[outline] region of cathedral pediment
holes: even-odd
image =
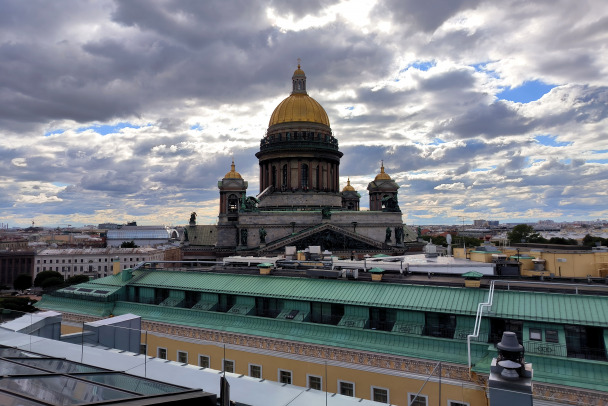
[[[297,250],[302,250],[310,246],[320,246],[322,250],[335,251],[344,251],[357,250],[361,251],[374,250],[385,250],[389,247],[382,243],[375,240],[339,227],[329,223],[308,228],[286,238],[271,242],[259,250],[260,253],[270,252],[282,250],[285,246],[296,246]]]

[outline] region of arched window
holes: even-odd
[[[284,164],[282,170],[282,185],[283,187],[287,187],[287,164]]]
[[[309,176],[309,168],[307,164],[302,164],[301,171],[301,184],[302,188],[308,188]]]
[[[234,194],[230,194],[228,198],[228,211],[229,213],[233,213],[238,212],[239,200],[238,196]]]

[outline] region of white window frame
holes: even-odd
[[[319,378],[321,383],[321,388],[319,389],[313,389],[316,390],[323,390],[323,377],[321,376],[310,374],[306,374],[306,387],[312,389],[310,386],[310,377],[312,377]]]
[[[282,369],[278,369],[277,376],[277,382],[284,384],[285,384],[285,382],[281,382],[281,373],[284,372],[290,373],[289,374],[290,378],[290,382],[286,384],[288,384],[293,385],[293,372],[290,370]]]
[[[222,363],[221,365],[222,369],[220,370],[230,373],[236,373],[236,364],[234,360],[228,359],[222,359]],[[228,371],[226,371],[225,364],[227,362],[232,362],[233,370],[232,372]]]
[[[263,379],[263,370],[262,365],[249,363],[248,366],[248,372],[249,376],[258,379]],[[251,373],[251,369],[253,366],[258,367],[259,367],[260,371],[260,376],[258,377],[253,377]]]
[[[157,347],[157,358],[162,359],[163,359],[167,360],[168,355],[167,348],[165,347]],[[160,354],[161,350],[164,350],[165,354],[165,358],[160,357]]]
[[[376,401],[374,399],[374,390],[376,389],[386,391],[387,399],[386,403],[389,404],[390,404],[390,392],[388,388],[375,386],[372,385],[370,388],[370,398],[372,401]]]
[[[206,368],[210,368],[211,364],[211,361],[210,356],[203,354],[198,354],[198,366],[201,367]],[[205,357],[207,359],[209,367],[203,367],[201,364],[201,357]]]
[[[176,361],[182,363],[188,364],[188,352],[186,351],[178,350],[176,354]],[[183,354],[185,354],[185,358],[186,358],[185,362],[181,361],[180,360],[180,353]]]
[[[425,405],[428,406],[428,395],[418,394],[417,400],[423,398],[425,401]],[[416,393],[409,393],[408,391],[407,404],[409,406],[411,403],[411,398],[412,396],[416,396]]]
[[[455,404],[461,405],[470,406],[470,403],[462,401],[454,400],[452,400],[448,399],[447,404],[449,406],[455,406]]]
[[[355,397],[356,393],[356,388],[355,383],[350,381],[338,380],[338,386],[337,384],[338,394],[342,395],[341,390],[341,384],[344,383],[351,384],[353,389],[353,393],[352,397]],[[350,396],[348,395],[343,395],[346,396]]]

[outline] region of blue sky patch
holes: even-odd
[[[52,135],[61,134],[65,132],[65,130],[63,129],[58,129],[50,131],[49,131],[44,134],[45,137],[47,137]]]
[[[597,154],[608,153],[608,149],[606,150],[592,150],[591,153],[593,154]]]
[[[608,164],[608,159],[595,159],[593,160],[586,160],[587,163],[595,163],[604,164]]]
[[[409,68],[413,68],[422,71],[427,71],[431,68],[435,66],[436,66],[436,62],[433,60],[429,61],[417,61],[410,64],[399,72],[404,72],[408,70]]]
[[[444,143],[446,142],[439,138],[434,138],[432,142],[428,144],[431,145],[439,145]]]
[[[535,140],[542,145],[546,146],[555,147],[562,147],[572,145],[572,142],[560,142],[556,141],[556,136],[550,135],[539,135],[535,137]]]
[[[190,129],[191,130],[203,130],[203,127],[198,123],[196,124],[191,126]]]
[[[547,84],[541,81],[536,80],[534,81],[530,81],[524,82],[520,87],[512,88],[508,87],[496,95],[499,99],[504,100],[521,103],[527,103],[538,100],[556,86]]]
[[[471,172],[485,172],[490,171],[496,168],[496,165],[494,165],[489,167],[483,168],[476,168],[471,170]]]
[[[122,122],[114,125],[96,125],[85,127],[79,128],[78,131],[80,133],[88,130],[92,130],[101,135],[105,135],[118,132],[122,129],[127,128],[141,128],[141,126],[135,125],[126,122]]]

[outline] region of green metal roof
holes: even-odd
[[[469,278],[481,279],[484,275],[482,273],[474,271],[470,271],[461,275],[462,277]]]
[[[256,275],[163,271],[135,271],[132,286],[160,287],[164,288],[228,294],[323,302],[426,311],[443,311],[464,314],[475,314],[478,303],[486,300],[487,292],[481,290],[472,292],[461,288],[449,287],[439,287],[399,284],[379,284],[371,282],[304,278],[275,276],[271,278]]]
[[[450,287],[368,282],[347,280],[333,280],[275,276],[271,278],[255,275],[189,272],[156,270],[134,271],[134,276],[128,283],[134,286],[159,287],[172,289],[297,300],[392,308],[408,310],[442,312],[454,314],[475,315],[478,304],[487,300],[488,291],[484,289],[465,289],[461,287]],[[495,290],[493,306],[485,316],[538,321],[608,327],[608,296],[581,295],[509,290]],[[78,286],[102,284],[118,284],[117,275],[92,281]]]

